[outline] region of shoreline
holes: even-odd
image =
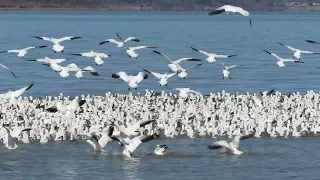
[[[127,7],[104,7],[100,8],[94,7],[90,8],[90,7],[42,7],[0,7],[0,11],[40,11],[44,10],[63,11],[104,11],[108,12],[123,11],[127,11],[148,12],[207,12],[213,10],[211,9],[148,9],[150,8],[145,9],[138,7],[129,7],[125,6]],[[320,6],[319,9],[311,9],[313,10],[307,9],[294,9],[274,10],[253,10],[250,12],[320,12]]]

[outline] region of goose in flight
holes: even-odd
[[[295,48],[291,46],[285,45],[281,43],[279,43],[280,45],[285,47],[294,52],[293,57],[297,59],[298,60],[302,59],[301,58],[301,54],[320,54],[320,53],[313,52],[309,51],[305,51],[298,49]]]
[[[101,45],[107,43],[113,43],[117,45],[117,47],[122,47],[130,41],[139,42],[141,41],[135,37],[128,37],[127,39],[123,40],[121,36],[117,33],[116,34],[119,39],[120,40],[111,39],[107,39],[99,43],[99,45]]]
[[[66,105],[62,104],[63,103],[59,101],[56,103],[57,104],[46,109],[46,111],[53,113],[58,112],[58,111],[61,112],[67,112],[65,111],[73,112],[77,111],[80,107],[86,103],[86,100],[83,100],[81,99],[76,98],[72,100],[70,104]]]
[[[180,62],[189,61],[201,61],[201,59],[189,58],[183,58],[176,60],[171,60],[171,58],[170,58],[166,55],[157,51],[153,51],[153,52],[162,56],[166,58],[170,63],[169,65],[168,63],[168,66],[172,72],[173,72],[177,73],[179,70],[179,69],[177,65],[178,64],[182,63]]]
[[[88,66],[82,69],[79,68],[76,64],[72,63],[66,66],[67,67],[62,67],[60,72],[59,73],[60,76],[64,78],[69,76],[69,72],[75,72],[75,74],[76,78],[81,79],[83,76],[83,72],[90,72],[91,75],[95,76],[99,76],[99,74],[90,66]]]
[[[165,144],[158,144],[155,149],[154,152],[155,154],[159,156],[163,156],[163,155],[167,154],[167,152],[168,146]]]
[[[189,88],[175,88],[175,90],[179,91],[179,97],[185,98],[188,97],[189,93],[194,93],[198,95],[201,95],[201,93],[197,91],[195,91]]]
[[[175,75],[176,75],[176,73],[166,74],[168,73],[162,74],[150,71],[146,69],[142,69],[145,71],[149,73],[150,74],[151,74],[158,79],[159,79],[159,82],[160,86],[167,86],[168,80]]]
[[[0,94],[0,99],[14,99],[22,95],[25,91],[30,89],[32,88],[34,84],[32,83],[31,85],[24,87],[15,91],[10,91],[6,93]]]
[[[239,135],[235,136],[231,142],[228,142],[224,140],[221,140],[216,142],[211,145],[208,146],[208,149],[218,149],[223,148],[225,154],[226,153],[230,153],[236,155],[240,155],[244,153],[238,149],[240,144],[240,140],[243,140],[248,139],[253,137],[253,135],[251,134],[249,135]]]
[[[125,50],[127,54],[130,58],[136,58],[137,60],[138,54],[134,51],[137,50],[147,48],[156,48],[158,47],[148,46],[138,46],[134,47],[125,47]]]
[[[132,153],[144,142],[149,142],[147,141],[153,140],[158,138],[160,137],[156,134],[152,134],[154,135],[144,135],[135,137],[129,140],[129,142],[128,142],[124,145],[124,149],[123,154],[124,155],[127,157],[132,157]]]
[[[91,138],[85,141],[92,145],[92,148],[93,146],[95,152],[103,152],[105,147],[106,147],[108,143],[114,140],[118,141],[122,146],[123,141],[118,138],[114,136],[113,135],[114,127],[115,126],[111,125],[107,128],[106,128],[102,131],[102,135],[100,139],[99,140],[98,136],[93,134]]]
[[[220,55],[212,53],[204,52],[206,51],[199,50],[195,48],[191,47],[193,50],[198,52],[208,57],[206,58],[207,62],[214,64],[212,63],[216,62],[216,59],[222,58],[224,59],[236,56],[239,54],[231,55]]]
[[[1,67],[7,70],[15,77],[17,77],[8,67],[2,64],[0,64],[0,68]]]
[[[64,42],[63,41],[79,39],[82,37],[73,36],[69,36],[60,38],[47,37],[33,36],[32,37],[53,43],[53,44],[52,48],[54,52],[64,52],[64,45],[63,47],[60,43]]]
[[[138,85],[143,81],[143,80],[148,78],[148,74],[144,72],[139,72],[136,76],[128,75],[123,71],[119,72],[114,74],[112,74],[112,78],[119,78],[128,83],[129,88],[127,89],[130,90],[130,88],[133,88],[137,90]]]
[[[230,71],[229,70],[236,67],[236,65],[229,66],[225,66],[224,63],[220,62],[222,64],[223,68],[223,80],[225,78],[229,78],[231,81],[231,78],[229,74],[230,74]]]
[[[50,64],[54,63],[59,64],[66,61],[67,60],[74,59],[72,58],[60,58],[54,59],[47,57],[43,57],[45,58],[35,59],[28,59],[25,61],[29,61],[38,62],[50,65]]]
[[[23,49],[17,49],[2,51],[0,53],[17,53],[18,58],[19,57],[23,57],[27,54],[28,50],[34,49],[37,48],[44,48],[48,46],[30,46],[32,47],[28,47]]]
[[[140,121],[136,123],[132,124],[130,124],[126,127],[121,127],[120,131],[125,134],[125,135],[129,137],[138,136],[140,135],[140,128],[142,128],[147,125],[153,122],[155,122],[155,120],[146,120],[144,121]]]
[[[2,127],[5,129],[6,133],[6,134],[3,138],[3,144],[9,149],[15,149],[19,146],[15,143],[17,142],[17,138],[19,137],[22,132],[26,131],[30,131],[32,129],[30,128],[23,129],[19,128],[15,128],[13,131],[8,129],[7,127]]]
[[[249,12],[240,7],[233,6],[229,5],[225,5],[221,7],[220,7],[213,11],[209,12],[210,17],[211,15],[215,15],[220,14],[226,12],[238,13],[244,16],[249,17],[250,28],[251,27],[252,29],[252,24],[251,17]]]
[[[186,78],[188,74],[188,70],[193,69],[191,68],[197,67],[202,65],[202,62],[201,64],[197,64],[186,69],[182,67],[178,64],[176,64],[176,65],[178,69],[177,73],[178,77],[183,78],[181,79],[185,79]]]
[[[93,58],[95,63],[97,64],[95,65],[99,65],[101,66],[104,62],[103,58],[104,59],[105,59],[109,57],[111,57],[111,55],[108,55],[104,53],[101,53],[95,52],[91,50],[90,52],[86,52],[75,54],[70,54],[73,55],[87,57]]]
[[[286,67],[285,66],[285,64],[283,63],[288,62],[303,63],[305,62],[303,62],[298,60],[290,59],[284,59],[280,57],[274,53],[268,52],[270,51],[262,50],[269,54],[273,56],[277,59],[278,59],[277,64],[280,68]]]

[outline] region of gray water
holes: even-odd
[[[319,175],[319,166],[320,160],[319,153],[320,143],[317,137],[311,138],[289,139],[250,139],[242,141],[239,148],[246,153],[240,156],[224,155],[218,150],[211,150],[207,149],[207,145],[213,143],[215,139],[186,139],[182,138],[151,141],[141,145],[136,151],[136,157],[129,159],[121,155],[120,147],[117,143],[113,143],[107,146],[107,152],[104,154],[94,154],[90,152],[91,145],[84,143],[78,143],[64,142],[53,144],[44,145],[36,144],[28,145],[20,144],[16,150],[12,151],[5,149],[5,147],[0,147],[0,169],[1,179],[45,179],[49,180],[66,179],[75,179],[79,180],[94,179],[131,179],[136,180],[141,179],[151,179],[155,180],[170,179],[219,179],[242,180],[252,179],[261,180],[277,180],[290,179],[294,180],[303,179],[318,179]],[[151,154],[157,144],[166,144],[170,147],[167,156],[160,157]]]
[[[282,69],[276,66],[276,59],[261,50],[265,49],[287,58],[292,58],[292,52],[276,43],[281,42],[305,50],[320,51],[320,45],[309,44],[304,40],[309,39],[320,40],[319,30],[320,20],[320,13],[252,13],[253,30],[250,29],[248,18],[235,15],[208,16],[205,12],[110,12],[44,11],[1,11],[0,16],[0,50],[18,49],[33,45],[52,45],[42,40],[33,38],[29,35],[59,37],[72,35],[84,37],[82,39],[64,42],[65,47],[65,54],[56,54],[52,52],[51,48],[30,50],[24,59],[50,57],[69,57],[68,53],[78,53],[92,50],[104,52],[113,55],[100,67],[96,66],[91,58],[78,57],[63,64],[76,63],[82,68],[89,65],[93,66],[102,75],[97,78],[85,73],[84,79],[79,80],[72,75],[64,79],[47,67],[35,62],[27,62],[13,54],[0,54],[1,63],[5,64],[17,74],[18,78],[13,77],[2,69],[0,69],[2,86],[0,92],[4,92],[35,82],[33,89],[25,94],[34,96],[57,95],[61,92],[67,95],[73,95],[90,94],[101,95],[107,92],[128,93],[127,84],[121,80],[111,78],[111,74],[120,71],[125,71],[129,74],[136,74],[144,68],[154,71],[163,73],[168,71],[167,60],[151,51],[154,49],[145,49],[138,51],[140,57],[136,60],[131,59],[125,54],[123,48],[118,48],[113,44],[97,45],[103,40],[109,38],[116,38],[117,31],[122,37],[135,36],[141,39],[140,43],[130,42],[131,46],[146,45],[157,46],[159,51],[175,59],[186,57],[203,58],[203,66],[190,70],[188,78],[184,80],[174,77],[169,83],[169,87],[160,87],[156,79],[152,77],[142,82],[137,91],[132,91],[133,93],[142,92],[146,89],[157,91],[164,90],[174,92],[173,88],[182,87],[189,87],[203,93],[227,91],[233,93],[255,92],[273,89],[283,92],[287,92],[312,90],[319,91],[318,79],[320,63],[318,55],[303,55],[304,64],[296,64],[288,63],[286,67]],[[231,58],[225,61],[226,65],[236,65],[240,67],[231,71],[232,80],[223,80],[221,63],[209,64],[205,61],[205,57],[191,49],[190,46],[207,51],[223,54],[239,54],[239,56]],[[182,63],[184,67],[194,66],[193,62]]]
[[[94,94],[100,95],[106,92],[128,93],[126,82],[111,78],[111,74],[123,70],[133,75],[144,68],[154,71],[164,72],[168,70],[166,60],[148,50],[140,50],[138,60],[129,59],[122,49],[110,44],[99,46],[99,42],[107,38],[115,38],[116,31],[124,37],[133,35],[141,39],[140,43],[131,42],[131,45],[145,45],[158,46],[158,50],[173,58],[190,57],[205,58],[190,49],[190,45],[203,50],[226,54],[240,54],[224,62],[228,65],[236,64],[241,66],[231,72],[232,80],[222,80],[222,71],[220,63],[212,64],[205,63],[202,67],[191,70],[186,81],[174,77],[167,88],[161,88],[152,76],[143,82],[135,92],[142,92],[146,89],[173,91],[169,88],[187,87],[206,93],[225,90],[229,92],[254,92],[272,89],[284,92],[315,90],[319,91],[318,80],[320,63],[318,55],[303,56],[304,64],[289,64],[283,69],[277,68],[275,59],[261,50],[265,49],[286,57],[293,56],[290,51],[275,42],[280,42],[307,50],[320,51],[320,46],[305,43],[306,39],[319,40],[320,13],[252,13],[253,30],[251,30],[247,18],[240,16],[222,16],[210,17],[204,12],[111,12],[18,11],[2,11],[0,15],[0,50],[26,47],[30,45],[38,45],[51,44],[28,36],[30,35],[58,37],[72,35],[84,37],[81,39],[64,43],[66,52],[75,53],[93,50],[105,52],[112,55],[101,67],[96,67],[91,59],[79,57],[69,61],[77,63],[81,67],[91,65],[100,73],[100,77],[85,76],[84,79],[78,80],[73,76],[63,79],[43,65],[33,62],[27,62],[11,54],[0,54],[1,63],[5,64],[17,74],[19,78],[14,78],[8,73],[1,69],[1,92],[5,92],[9,89],[16,89],[34,82],[34,87],[24,94],[34,96],[57,95],[61,92],[68,95]],[[319,179],[319,139],[315,137],[295,139],[250,139],[242,142],[240,149],[247,153],[239,157],[224,155],[207,149],[207,145],[213,143],[214,139],[163,139],[143,144],[137,151],[137,159],[128,159],[123,157],[117,144],[110,145],[106,154],[91,154],[90,145],[83,142],[72,143],[66,142],[44,145],[34,144],[30,145],[20,144],[17,149],[11,151],[2,146],[0,148],[0,179],[149,179],[234,179],[239,180],[262,179]],[[55,54],[49,49],[30,50],[25,59],[49,57],[69,57],[63,54]],[[169,155],[162,157],[151,155],[157,143],[169,144]],[[184,67],[191,66],[195,63],[183,63]]]

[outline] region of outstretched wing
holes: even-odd
[[[164,75],[159,73],[153,72],[146,69],[142,69],[145,71],[151,74],[157,78],[160,79],[163,77],[164,77]]]
[[[112,74],[112,78],[119,78],[125,81],[125,82],[129,82],[130,78],[129,77],[125,72],[122,71],[114,74]]]
[[[292,46],[285,45],[279,42],[277,43],[287,48],[292,51],[296,51],[297,49],[292,47]]]
[[[147,48],[156,48],[158,47],[148,46],[137,46],[135,47],[130,47],[130,49],[135,50],[137,50]]]
[[[122,43],[118,41],[113,39],[107,39],[103,41],[98,44],[101,45],[107,43],[113,43],[119,45]]]
[[[148,78],[148,74],[144,72],[139,72],[137,76],[135,76],[137,84],[138,83],[139,83],[143,81],[143,80]]]
[[[9,68],[2,64],[0,64],[0,67],[2,67],[9,71],[14,77],[17,77]]]
[[[192,50],[193,48],[193,50],[198,52],[204,55],[209,56],[210,56],[210,53],[204,51],[191,47]]]
[[[135,37],[129,37],[123,42],[128,43],[126,42],[131,41],[140,42],[140,40]]]

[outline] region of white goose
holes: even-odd
[[[230,142],[224,141],[226,140],[221,140],[216,142],[211,145],[208,146],[208,149],[218,149],[223,148],[224,152],[225,153],[229,153],[237,155],[240,155],[244,153],[238,149],[240,144],[240,140],[244,140],[253,137],[253,135],[249,134],[251,135],[239,135],[235,136],[233,140]]]
[[[112,75],[113,78],[119,78],[128,83],[129,88],[127,89],[130,90],[130,88],[133,88],[137,90],[138,85],[143,81],[143,80],[148,78],[148,74],[144,72],[139,72],[136,76],[128,75],[123,71],[113,74]]]
[[[90,66],[88,66],[82,69],[79,68],[76,64],[72,63],[66,66],[67,67],[62,67],[61,71],[59,73],[60,76],[64,78],[69,76],[69,72],[75,72],[75,74],[76,78],[81,79],[83,76],[83,72],[90,72],[91,75],[95,76],[99,76],[99,74]]]
[[[148,46],[138,46],[134,47],[125,47],[125,50],[127,54],[130,58],[136,58],[137,60],[138,54],[134,51],[137,50],[147,48],[156,48],[158,47]]]
[[[82,37],[73,36],[69,36],[60,38],[47,37],[33,36],[32,37],[53,43],[53,44],[52,48],[54,52],[64,52],[64,45],[63,47],[60,43],[64,42],[63,41],[79,39]]]
[[[140,121],[136,123],[132,124],[128,124],[127,127],[119,127],[121,128],[120,131],[125,134],[125,135],[129,137],[136,136],[140,135],[140,129],[149,124],[153,122],[155,122],[155,120],[146,120],[144,121]]]
[[[240,7],[233,6],[229,5],[225,5],[221,7],[220,7],[213,11],[209,12],[210,17],[211,15],[215,15],[220,14],[226,12],[238,13],[244,16],[249,17],[249,22],[252,29],[252,23],[251,19],[250,14],[249,12]]]
[[[135,37],[128,37],[127,39],[123,40],[121,36],[117,33],[116,34],[120,41],[113,39],[107,39],[99,43],[99,45],[101,45],[107,43],[113,43],[117,45],[117,47],[122,47],[130,41],[139,42],[141,41]]]
[[[27,90],[31,89],[34,84],[32,84],[30,85],[25,87],[17,90],[15,91],[10,91],[6,93],[0,94],[0,99],[14,99],[20,96]]]
[[[38,62],[50,65],[52,63],[60,64],[61,63],[66,61],[67,60],[74,59],[72,58],[58,58],[54,59],[47,57],[43,57],[45,58],[35,59],[28,59],[25,61],[29,61]]]
[[[85,141],[91,144],[94,149],[95,152],[103,152],[105,147],[106,147],[108,143],[114,140],[118,141],[122,146],[122,141],[118,138],[114,136],[113,135],[114,128],[113,125],[110,125],[109,127],[102,131],[102,135],[100,139],[99,139],[97,135],[91,135],[93,136],[89,139]]]
[[[72,100],[70,104],[66,105],[62,104],[63,103],[59,101],[56,103],[57,104],[46,109],[46,111],[54,113],[59,111],[60,112],[65,112],[67,111],[72,112],[76,112],[80,107],[86,103],[86,100],[76,98]]]
[[[146,69],[142,69],[145,71],[151,74],[158,79],[159,79],[159,82],[160,86],[167,86],[168,80],[169,79],[173,77],[175,74],[176,76],[176,73],[166,74],[168,73],[162,74],[150,71]]]
[[[168,63],[168,66],[172,72],[178,72],[179,70],[178,66],[176,65],[178,64],[185,61],[201,61],[201,59],[189,58],[183,58],[176,60],[172,61],[174,60],[172,60],[166,55],[157,51],[153,51],[153,52],[162,56],[166,58],[170,63],[169,65]]]
[[[178,69],[177,73],[178,77],[183,78],[181,79],[185,79],[186,78],[188,74],[188,70],[189,70],[195,67],[201,66],[203,64],[197,64],[186,69],[182,67],[178,64],[176,64],[176,65]]]
[[[15,149],[19,146],[16,144],[18,136],[20,136],[21,133],[25,131],[29,131],[32,129],[30,128],[23,129],[17,128],[19,129],[13,130],[14,131],[8,129],[7,127],[3,127],[6,131],[6,135],[3,139],[3,142],[5,146],[9,149]]]
[[[2,51],[0,53],[17,53],[18,58],[19,57],[22,57],[26,55],[28,50],[38,48],[44,48],[48,46],[32,46],[30,47],[25,48],[21,49],[18,49],[17,51],[17,49]]]
[[[85,52],[77,54],[71,54],[74,55],[86,57],[90,57],[93,58],[95,63],[97,64],[95,65],[102,65],[104,62],[103,58],[104,59],[105,59],[109,57],[111,57],[111,55],[108,55],[104,53],[101,53],[95,52],[91,50],[90,52]]]
[[[281,68],[285,67],[285,64],[283,63],[288,62],[303,63],[305,62],[303,62],[298,60],[290,59],[284,59],[280,57],[274,53],[268,52],[270,51],[262,50],[269,54],[273,56],[277,59],[278,59],[278,60],[276,64]]]
[[[189,93],[194,93],[198,95],[201,95],[201,93],[197,91],[192,90],[189,88],[175,88],[175,90],[179,91],[179,97],[185,98],[189,96]]]
[[[228,58],[233,57],[238,55],[239,54],[231,55],[220,55],[212,53],[204,52],[206,51],[199,50],[195,48],[191,47],[193,50],[198,52],[208,57],[206,58],[207,62],[214,64],[212,63],[216,62],[216,59],[219,58],[225,59]]]
[[[144,142],[149,142],[147,141],[153,140],[159,138],[159,136],[155,134],[153,135],[144,135],[135,137],[129,140],[129,142],[128,142],[124,145],[124,149],[123,154],[124,155],[127,157],[132,157],[132,153]]]
[[[230,71],[229,70],[236,67],[236,65],[229,66],[225,66],[224,63],[220,62],[222,64],[223,68],[223,80],[225,78],[229,78],[231,81],[231,78],[229,74],[230,74]]]
[[[293,57],[297,59],[298,60],[302,59],[301,58],[301,54],[320,54],[320,53],[308,51],[301,50],[293,47],[291,46],[285,45],[281,43],[278,42],[279,45],[280,43],[280,45],[285,47],[294,52]]]
[[[165,144],[159,144],[161,145],[158,144],[155,149],[154,152],[156,155],[161,156],[165,156],[163,155],[167,154],[167,152],[168,146]]]

